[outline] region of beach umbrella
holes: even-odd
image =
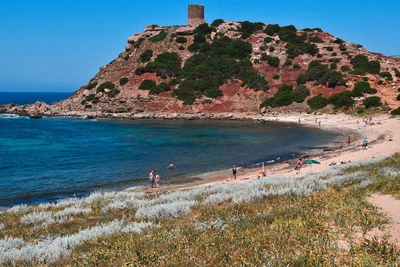
[[[320,164],[320,162],[316,160],[310,159],[308,159],[304,161],[303,164],[310,164],[310,174],[311,172],[311,168],[312,164]]]

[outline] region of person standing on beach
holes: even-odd
[[[348,135],[347,143],[350,147],[351,141],[351,137],[349,136]]]
[[[300,170],[302,166],[302,160],[300,157],[299,160],[298,160],[295,168],[296,172],[296,174],[299,174],[300,172]]]
[[[153,170],[152,170],[149,175],[150,184],[150,188],[154,188],[154,184],[155,180],[154,178],[154,174]]]
[[[160,183],[159,185],[160,181],[160,176],[157,171],[155,178],[156,188],[160,188]]]
[[[237,170],[236,165],[233,165],[233,169],[232,170],[234,178],[235,180],[236,178]]]
[[[368,149],[368,142],[366,138],[364,138],[363,145],[365,149]]]

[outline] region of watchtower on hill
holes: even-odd
[[[189,5],[188,6],[188,26],[195,27],[200,26],[198,25],[206,23],[205,19],[204,18],[204,7],[203,5],[191,4]]]

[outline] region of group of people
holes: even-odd
[[[160,180],[161,180],[160,176],[158,172],[154,175],[154,170],[152,170],[149,175],[150,187],[151,188],[160,188]],[[171,170],[175,169],[175,167],[173,163],[171,161],[170,163],[167,168],[167,169]]]

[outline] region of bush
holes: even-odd
[[[213,87],[205,90],[205,95],[210,98],[216,98],[222,96],[223,96],[223,94],[222,90],[218,87]]]
[[[198,52],[201,46],[199,43],[195,43],[195,42],[193,43],[192,44],[188,46],[188,50],[193,53],[197,52],[197,50]]]
[[[159,85],[155,86],[154,86],[150,89],[149,94],[158,94],[162,92],[170,91],[171,89],[170,90],[170,86],[169,84],[165,82],[161,82]]]
[[[123,77],[121,78],[120,78],[119,82],[121,86],[127,83],[129,80],[127,77]]]
[[[331,52],[331,50],[332,52],[334,48],[331,46],[327,47],[325,47],[326,50]]]
[[[264,38],[264,42],[266,43],[270,43],[273,39],[270,37],[268,36]]]
[[[366,108],[375,107],[381,106],[382,104],[379,97],[375,96],[371,97],[369,97],[363,100],[363,104],[364,104]]]
[[[139,87],[139,89],[144,90],[150,90],[151,88],[156,86],[156,82],[154,80],[148,79],[144,79],[146,80],[143,80]]]
[[[96,93],[103,92],[104,92],[104,89],[111,89],[111,90],[115,88],[115,85],[111,82],[108,81],[103,83],[97,88]]]
[[[292,85],[289,85],[285,84],[281,86],[277,92],[273,97],[267,99],[261,103],[260,108],[269,106],[274,107],[286,106],[292,104],[296,96],[292,89]]]
[[[363,81],[368,81],[368,77],[363,77]]]
[[[278,80],[276,79],[280,79],[280,75],[279,74],[275,74],[273,77],[273,79]]]
[[[150,61],[153,55],[153,51],[151,50],[147,50],[141,54],[138,59],[138,62],[146,62]]]
[[[269,50],[270,52],[274,52],[275,51],[275,47],[271,46],[270,45]]]
[[[281,29],[281,27],[277,24],[268,24],[266,28],[264,29],[264,33],[268,34],[268,35],[272,36],[278,33]]]
[[[107,95],[107,96],[111,98],[116,96],[116,95],[120,93],[120,90],[116,88],[111,90],[110,90]]]
[[[216,28],[215,27],[211,27],[206,23],[199,25],[194,31],[195,34],[203,35],[204,36],[210,34],[212,33],[210,32],[216,32]]]
[[[319,94],[311,98],[307,101],[307,103],[310,107],[312,110],[316,110],[324,107],[328,105],[329,103],[328,99],[327,99],[323,97],[322,98],[322,94]]]
[[[350,62],[353,66],[354,70],[358,70],[359,73],[363,72],[367,72],[373,74],[378,74],[380,71],[380,65],[379,61],[369,61],[367,56],[360,54],[358,54],[350,60]]]
[[[386,79],[384,80],[391,81],[393,80],[393,78],[390,72],[380,72],[379,75],[381,77]]]
[[[302,68],[301,67],[298,63],[294,63],[293,68],[298,69]]]
[[[365,81],[360,81],[362,82],[357,82],[354,87],[352,94],[353,97],[361,97],[365,95],[363,94],[373,94],[377,93],[377,90],[373,88],[371,88],[369,82]]]
[[[87,90],[90,90],[96,87],[98,83],[96,80],[95,82],[88,84],[86,87]]]
[[[339,49],[339,50],[343,52],[347,51],[347,48],[342,44],[340,44]]]
[[[397,68],[393,68],[394,73],[395,71],[395,76],[398,77],[400,77],[400,72]]]
[[[134,48],[139,48],[141,44],[142,44],[145,39],[146,38],[141,38],[134,44]]]
[[[337,64],[333,62],[333,63],[330,64],[330,69],[333,70],[337,69]]]
[[[383,83],[382,79],[381,81],[380,79],[377,83],[379,84],[377,85],[382,85]]]
[[[145,68],[147,73],[148,72],[156,72],[158,76],[160,76],[166,78],[167,76],[171,77],[175,77],[178,76],[181,72],[181,60],[179,56],[176,52],[168,53],[169,52],[165,52],[159,55],[158,55],[156,59],[152,62],[148,63]]]
[[[269,56],[264,53],[262,53],[262,55],[261,59],[268,62],[269,65],[273,67],[278,68],[280,63],[280,61],[278,57]]]
[[[285,46],[288,57],[292,59],[299,55],[304,54],[309,54],[313,56],[317,55],[317,54],[319,51],[318,47],[315,44],[311,43],[290,43]]]
[[[284,62],[284,66],[288,66],[292,65],[292,60],[288,59]]]
[[[167,37],[168,33],[164,30],[162,30],[159,34],[154,36],[148,39],[151,41],[154,42],[159,42],[163,40]]]
[[[343,108],[341,107],[347,108],[354,105],[355,102],[353,98],[352,100],[352,92],[347,90],[340,93],[338,93],[332,96],[328,99],[329,101],[329,103],[333,104],[335,108]]]
[[[181,45],[177,48],[180,50],[184,50],[185,48],[185,47]]]
[[[340,69],[341,71],[346,72],[350,71],[351,70],[349,66],[345,65],[343,65]]]
[[[320,37],[316,36],[312,36],[308,38],[308,41],[314,43],[324,43],[324,42]]]
[[[396,109],[391,111],[391,115],[400,115],[400,107],[399,107]]]
[[[296,103],[300,103],[304,102],[305,98],[310,95],[310,91],[307,87],[303,85],[298,85],[294,90],[295,96],[294,100]]]
[[[253,23],[248,21],[243,21],[245,22],[241,22],[241,26],[240,29],[241,33],[241,37],[242,39],[246,39],[251,36],[254,32],[258,30],[262,30],[264,26],[264,24],[260,22]]]
[[[95,94],[89,94],[91,95],[87,95],[85,98],[86,101],[91,101],[95,99]]]
[[[215,19],[210,25],[210,26],[215,27],[217,27],[223,23],[224,23],[224,20],[222,19]]]
[[[172,86],[178,85],[181,81],[181,80],[177,78],[174,78],[170,80],[169,85]]]
[[[178,37],[174,40],[178,43],[187,43],[187,38],[183,37],[184,36],[180,36]]]
[[[396,100],[400,101],[400,94],[398,94],[396,98]]]

